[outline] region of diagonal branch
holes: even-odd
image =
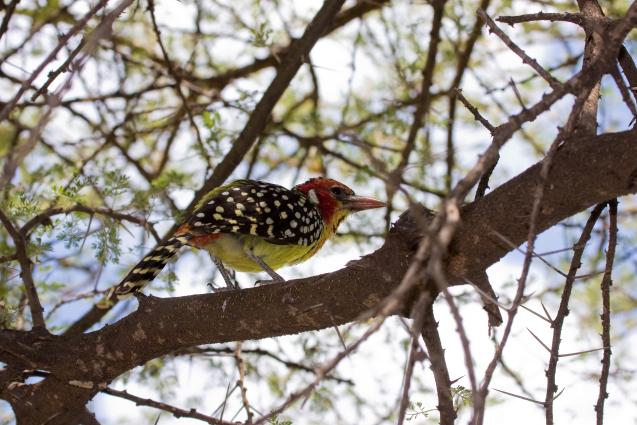
[[[225,181],[239,164],[265,128],[270,119],[270,115],[276,104],[287,88],[301,66],[307,59],[311,50],[316,43],[327,31],[345,0],[327,0],[306,29],[302,37],[291,45],[287,53],[282,59],[275,77],[250,116],[245,126],[220,164],[216,167],[211,176],[194,196],[196,201],[211,190]],[[190,210],[194,205],[192,202],[188,209]]]
[[[46,326],[43,315],[43,309],[38,296],[31,270],[31,261],[27,251],[27,241],[23,234],[17,230],[5,213],[0,208],[0,220],[13,240],[16,251],[16,258],[20,264],[21,270],[20,275],[24,283],[33,322],[34,329],[46,332]]]

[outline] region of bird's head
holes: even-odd
[[[354,191],[347,186],[339,182],[329,178],[323,177],[318,177],[296,186],[296,189],[305,194],[311,203],[317,207],[324,221],[333,224],[334,230],[342,220],[351,213],[364,210],[384,207],[386,204],[373,198],[360,196],[355,195]]]

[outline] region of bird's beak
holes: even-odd
[[[361,211],[369,209],[381,208],[386,206],[387,204],[373,198],[353,195],[353,196],[348,197],[344,204],[345,208],[354,212]]]

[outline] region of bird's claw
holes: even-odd
[[[286,282],[286,280],[282,278],[278,279],[262,279],[255,281],[255,286],[267,284],[281,283]]]
[[[238,286],[238,284],[231,286],[222,286],[218,287],[212,282],[208,282],[207,285],[211,292],[216,293],[233,291],[242,289]]]

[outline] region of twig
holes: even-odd
[[[476,107],[471,104],[462,93],[462,89],[456,89],[455,95],[463,104],[473,115],[475,119],[481,123],[489,132],[493,134],[495,127],[485,118],[481,114]]]
[[[503,32],[487,14],[484,10],[480,9],[477,13],[485,22],[489,27],[490,31],[496,34],[504,43],[507,47],[521,58],[523,62],[532,68],[549,83],[550,87],[557,90],[562,84],[549,73],[534,59],[529,56]]]
[[[474,201],[481,199],[485,194],[488,187],[489,180],[492,174],[496,167],[500,157],[498,153],[496,161],[491,165],[481,177],[476,190]]]
[[[547,424],[549,425],[553,423],[553,405],[554,395],[557,391],[555,380],[559,355],[559,348],[561,340],[561,334],[565,318],[569,314],[568,305],[570,298],[571,292],[577,271],[581,264],[581,260],[585,246],[591,235],[594,226],[606,204],[600,204],[593,209],[587,222],[576,245],[567,276],[557,314],[552,323],[553,331],[549,363],[546,371],[547,381],[546,395],[544,404]]]
[[[78,44],[78,46],[72,51],[68,57],[56,70],[49,73],[47,81],[31,96],[31,101],[35,101],[39,96],[48,90],[48,88],[62,72],[67,72],[74,59],[85,46],[85,38],[82,38]]]
[[[233,425],[236,423],[221,420],[216,418],[199,413],[196,409],[184,410],[171,405],[146,398],[139,397],[129,393],[125,390],[121,391],[108,387],[101,392],[131,401],[138,405],[151,407],[165,411],[170,413],[177,418],[186,417],[196,419],[214,425]]]
[[[27,235],[37,226],[46,222],[50,217],[61,214],[67,214],[71,212],[83,212],[91,215],[96,214],[112,218],[116,220],[124,221],[128,221],[142,226],[152,234],[157,242],[161,239],[151,224],[146,219],[140,218],[131,214],[122,213],[109,208],[97,207],[91,207],[79,204],[68,207],[53,207],[45,210],[28,221],[20,230],[23,234]]]
[[[514,394],[503,390],[501,390],[494,388],[495,391],[512,396],[517,398],[535,403],[543,406],[544,402],[527,397],[519,395]]]
[[[387,202],[390,207],[387,209],[385,217],[387,229],[391,223],[392,202],[398,186],[409,160],[411,153],[415,147],[416,140],[430,107],[432,98],[431,91],[438,47],[441,40],[440,33],[446,0],[435,0],[431,2],[433,10],[432,25],[430,32],[429,44],[427,50],[427,56],[422,72],[422,77],[421,88],[417,98],[417,105],[405,144],[401,152],[398,165],[389,173],[387,181]]]
[[[0,256],[0,263],[2,263],[17,260],[17,255],[15,254],[10,254],[12,255]]]
[[[456,418],[457,414],[454,408],[451,390],[451,383],[445,358],[443,349],[438,331],[438,324],[433,313],[433,309],[430,306],[425,313],[426,315],[422,332],[422,336],[426,346],[429,359],[431,363],[430,369],[432,370],[436,387],[438,402],[437,408],[440,414],[440,425],[453,425]]]
[[[601,284],[602,302],[602,312],[601,316],[602,328],[601,338],[604,349],[602,360],[602,368],[599,380],[599,392],[597,402],[595,406],[597,425],[603,425],[604,406],[605,400],[608,396],[607,389],[610,366],[611,362],[610,319],[610,288],[612,284],[612,272],[617,242],[617,199],[609,201],[609,238],[605,269]]]
[[[22,233],[17,230],[4,212],[0,208],[0,220],[12,238],[15,246],[17,259],[20,264],[21,271],[20,275],[25,286],[27,296],[33,322],[34,329],[48,334],[43,314],[43,308],[40,302],[33,278],[31,267],[32,264],[27,252],[27,241]]]
[[[0,25],[0,40],[6,32],[11,18],[14,12],[16,7],[20,0],[12,0],[5,8],[4,16],[1,24]]]
[[[620,72],[619,68],[615,67],[611,73],[611,74],[624,102],[630,111],[633,117],[631,121],[634,122],[637,118],[637,109],[635,105],[635,101],[631,95],[631,91],[626,86]]]
[[[247,415],[247,420],[246,424],[252,424],[254,414],[251,410],[249,401],[247,397],[247,389],[245,386],[245,377],[246,371],[245,362],[243,358],[241,353],[242,347],[242,342],[240,341],[236,343],[234,355],[237,366],[239,372],[239,376],[237,380],[237,385],[240,389],[242,402]]]
[[[451,243],[454,234],[460,223],[459,199],[463,199],[464,195],[456,194],[457,186],[454,192],[454,196],[445,202],[444,209],[444,222],[433,243],[431,258],[428,265],[428,270],[437,287],[441,292],[450,310],[456,324],[456,331],[459,336],[463,350],[464,361],[471,387],[472,395],[475,401],[478,388],[478,384],[473,363],[473,356],[471,353],[469,339],[463,324],[462,316],[457,305],[448,289],[448,284],[443,260],[446,256],[448,247]]]
[[[619,63],[626,78],[629,84],[629,88],[634,95],[637,88],[637,67],[634,62],[631,55],[628,52],[626,48],[622,45],[619,52],[618,59]]]
[[[546,349],[546,351],[550,353],[551,351],[551,349],[536,335],[531,330],[527,328],[527,330],[536,340],[542,347]]]
[[[448,91],[451,93],[458,90],[464,75],[469,65],[469,61],[478,38],[482,36],[482,28],[484,24],[480,17],[476,15],[476,20],[470,33],[466,40],[464,48],[461,52],[457,52],[456,73]],[[456,122],[457,100],[457,96],[451,95],[448,98],[448,106],[449,110],[446,128],[447,132],[446,149],[447,153],[446,160],[445,187],[447,191],[450,191],[453,181],[453,171],[455,167],[455,159],[454,130]],[[487,10],[490,4],[490,0],[481,0],[478,9]]]
[[[550,13],[541,12],[533,14],[526,14],[514,16],[501,16],[497,18],[497,21],[513,26],[514,24],[537,21],[566,22],[570,22],[581,26],[584,22],[584,16],[580,13]]]
[[[412,311],[414,312],[412,326],[410,330],[411,338],[410,348],[404,374],[402,386],[402,393],[400,399],[397,425],[402,425],[404,422],[406,411],[409,404],[409,392],[416,362],[423,360],[423,354],[419,346],[419,339],[422,332],[425,320],[429,318],[425,313],[431,308],[431,298],[430,294],[426,292],[422,292]]]
[[[150,13],[153,29],[154,31],[163,56],[166,67],[169,73],[175,79],[175,89],[182,102],[184,108],[188,116],[191,126],[195,133],[197,143],[201,151],[201,155],[205,158],[208,168],[212,168],[212,163],[202,139],[199,129],[194,119],[193,113],[189,106],[188,100],[184,94],[181,85],[181,78],[175,70],[174,67],[163,42],[160,30],[155,17],[155,5],[154,0],[148,0],[148,10]]]
[[[300,370],[314,374],[316,372],[314,368],[309,367],[303,364],[283,359],[270,351],[258,348],[254,349],[242,349],[242,353],[268,357],[276,361],[289,368]],[[190,348],[178,350],[173,353],[175,355],[190,355],[200,354],[202,355],[215,353],[222,354],[231,354],[235,351],[229,347],[221,347],[217,348],[213,347],[190,347]],[[354,385],[353,381],[348,379],[327,375],[325,379],[349,385]]]

